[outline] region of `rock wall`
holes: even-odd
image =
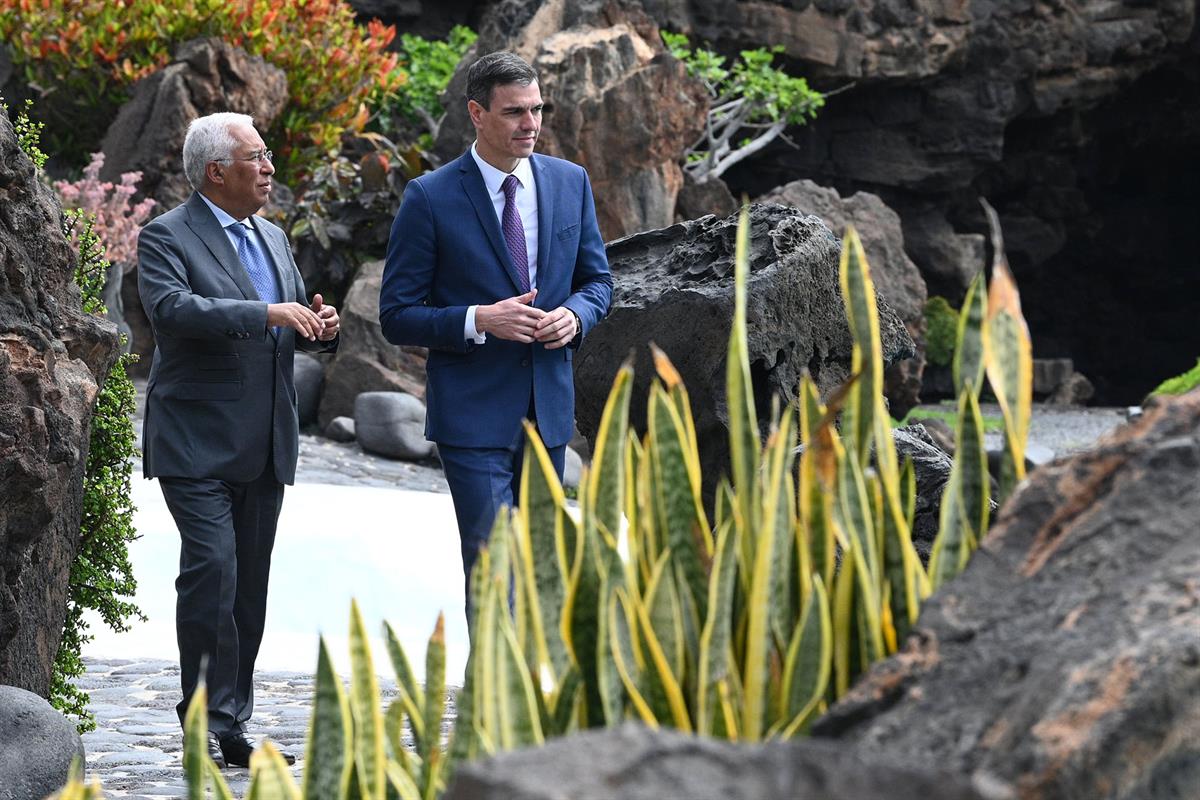
[[[116,327],[109,321],[81,313],[79,294],[72,281],[73,255],[61,229],[61,210],[50,189],[37,179],[32,162],[21,152],[7,116],[0,113],[0,493],[0,682],[46,696],[65,618],[69,569],[78,547],[83,481],[91,416],[97,392],[118,352]]]
[[[683,66],[666,52],[653,21],[643,13],[635,0],[550,1],[539,5],[506,0],[490,8],[481,28],[480,39],[461,65],[446,94],[450,105],[436,148],[445,160],[461,154],[475,137],[463,101],[467,67],[477,56],[503,49],[515,51],[538,70],[543,97],[547,103],[538,151],[577,162],[589,170],[602,235],[609,240],[640,231],[665,227],[674,222],[676,200],[684,181],[679,162],[684,149],[701,134],[707,98],[702,85],[687,76]]]
[[[733,313],[733,261],[738,215],[719,220],[710,216],[611,242],[607,252],[615,281],[609,319],[590,333],[575,359],[576,417],[579,430],[590,439],[594,437],[613,378],[621,363],[632,353],[636,357],[631,423],[644,431],[646,395],[654,373],[647,344],[653,341],[669,355],[688,389],[698,439],[706,492],[729,467],[725,364]],[[849,378],[852,346],[838,279],[840,243],[819,219],[778,204],[751,206],[747,321],[750,368],[760,424],[768,425],[773,395],[791,401],[806,370],[826,393]],[[903,324],[885,301],[879,304],[884,362],[890,364],[913,355],[914,345]]]
[[[963,574],[927,600],[910,643],[899,655],[875,666],[853,691],[814,726],[814,733],[912,763],[936,764],[960,774],[1010,786],[1021,799],[1090,798],[1177,800],[1200,797],[1200,554],[1196,534],[1200,510],[1200,391],[1158,406],[1136,425],[1120,430],[1091,451],[1038,469],[1007,503]]]

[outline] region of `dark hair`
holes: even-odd
[[[485,109],[489,109],[493,89],[497,86],[511,84],[529,85],[539,80],[534,68],[514,53],[506,51],[497,51],[481,57],[470,66],[467,79],[466,96],[468,100],[474,100]]]

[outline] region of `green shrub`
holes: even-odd
[[[925,344],[926,359],[930,364],[946,367],[950,366],[953,360],[959,317],[958,311],[952,307],[944,297],[934,296],[928,299],[924,307],[924,315],[926,323]]]
[[[456,763],[586,728],[616,725],[628,719],[744,742],[797,736],[874,661],[899,649],[924,597],[962,569],[989,523],[988,477],[976,394],[967,386],[959,398],[958,456],[943,496],[941,526],[927,571],[908,538],[916,493],[912,465],[899,466],[881,391],[883,368],[874,289],[856,233],[849,229],[841,267],[843,294],[854,339],[854,379],[823,404],[806,377],[796,406],[774,411],[766,443],[760,442],[746,346],[748,216],[744,214],[737,244],[735,317],[728,350],[727,395],[731,436],[731,477],[719,487],[712,525],[701,504],[698,450],[687,391],[664,353],[653,353],[658,380],[650,390],[647,434],[640,438],[627,426],[633,368],[620,368],[602,416],[590,470],[580,483],[578,514],[569,511],[549,455],[529,426],[518,511],[500,513],[472,577],[471,647],[450,741],[440,744],[445,707],[445,644],[440,617],[428,644],[423,689],[390,627],[385,628],[388,652],[397,677],[397,698],[382,712],[371,654],[357,605],[351,611],[351,682],[346,693],[321,640],[302,797],[432,798],[443,792]],[[1006,415],[1006,439],[1020,457],[1029,410],[1030,351],[1009,273],[997,268],[986,320],[984,365]],[[204,694],[198,691],[186,722],[185,765],[196,797],[210,784],[227,793],[222,776],[204,754]],[[268,745],[252,760],[250,795],[267,800],[297,796],[293,778],[276,750]],[[797,432],[806,444],[796,469]],[[412,734],[412,751],[401,743],[406,727]]]
[[[8,44],[13,62],[29,86],[43,93],[38,105],[39,116],[49,124],[51,148],[73,163],[81,163],[99,142],[136,80],[165,65],[177,45],[200,36],[218,36],[283,69],[288,79],[289,102],[268,134],[284,171],[293,179],[309,171],[327,152],[337,149],[342,131],[361,129],[367,119],[367,107],[400,87],[406,79],[395,54],[385,51],[396,31],[374,20],[363,29],[355,23],[353,10],[341,0],[311,0],[281,3],[270,0],[140,0],[134,3],[105,0],[0,0],[0,38]]]
[[[85,475],[79,549],[70,570],[67,613],[62,638],[55,659],[50,701],[57,709],[76,717],[80,732],[95,728],[94,718],[87,710],[89,696],[70,682],[84,673],[81,649],[92,637],[82,616],[87,609],[97,612],[105,624],[119,633],[129,629],[129,618],[145,619],[137,606],[126,599],[134,596],[137,587],[128,555],[128,543],[138,537],[133,525],[134,508],[131,497],[132,458],[135,454],[135,435],[131,417],[135,409],[135,389],[125,370],[137,356],[123,353],[117,360],[99,391],[92,419]],[[107,313],[101,297],[109,265],[88,213],[70,210],[64,214],[64,233],[77,243],[78,253],[75,280],[80,288],[84,312],[99,315]]]
[[[710,50],[690,47],[687,36],[663,31],[660,35],[671,54],[684,63],[688,73],[703,83],[711,99],[704,134],[685,152],[685,169],[697,182],[718,177],[735,164],[758,152],[777,138],[790,142],[783,134],[788,125],[805,125],[824,104],[825,95],[810,89],[804,78],[792,76],[773,66],[774,57],[783,51],[782,46],[741,51],[737,60],[728,68],[726,58]]]
[[[1200,358],[1195,367],[1180,375],[1165,380],[1150,393],[1148,397],[1181,395],[1200,385]]]

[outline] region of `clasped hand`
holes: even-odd
[[[269,304],[267,308],[267,326],[272,327],[291,327],[300,335],[311,341],[329,341],[336,337],[340,329],[340,319],[334,306],[325,304],[320,293],[314,295],[311,308],[297,302]]]
[[[567,345],[578,333],[575,315],[568,309],[561,306],[551,311],[544,311],[531,306],[538,291],[534,289],[527,293],[489,305],[477,306],[475,321],[477,330],[503,339],[527,343],[537,341],[543,343],[547,349],[556,349]]]

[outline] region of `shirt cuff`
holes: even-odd
[[[483,344],[486,340],[486,334],[477,331],[475,324],[475,318],[477,305],[472,305],[468,307],[465,318],[464,331],[464,339],[475,342],[477,344]]]

